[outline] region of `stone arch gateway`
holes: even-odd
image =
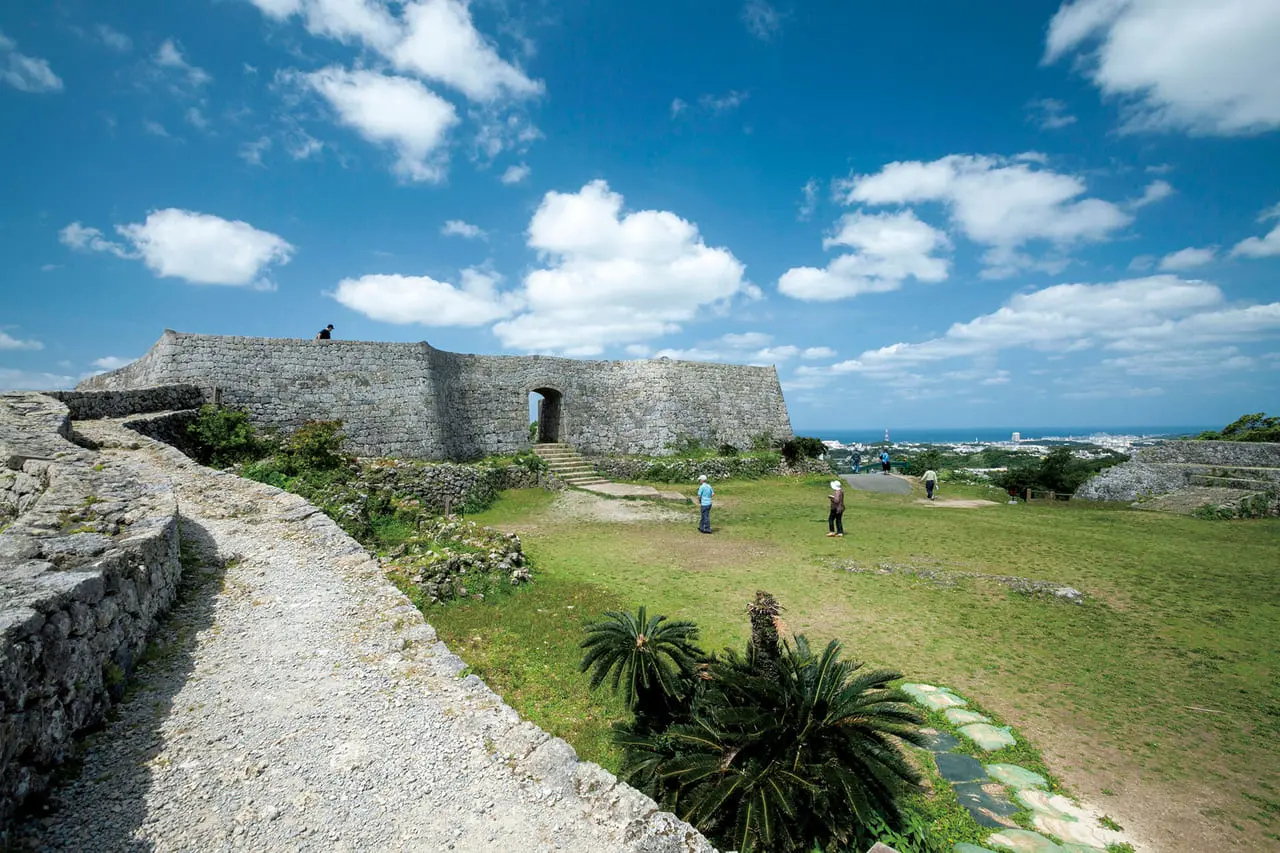
[[[365,456],[466,460],[489,454],[513,453],[529,447],[528,391],[546,388],[559,394],[556,437],[587,454],[665,454],[679,438],[692,437],[711,445],[730,444],[744,449],[762,435],[789,438],[793,431],[775,368],[668,360],[604,361],[538,356],[493,356],[458,354],[433,348],[428,344],[262,338],[186,334],[167,330],[142,358],[117,370],[89,378],[77,386],[82,390],[126,390],[180,384],[196,384],[210,401],[216,392],[225,404],[244,408],[257,424],[289,429],[311,419],[342,419],[354,453]]]
[[[532,393],[537,393],[540,397],[537,408],[537,419],[538,427],[535,441],[540,444],[555,443],[560,441],[561,428],[563,421],[563,393],[557,389],[544,386],[532,389]]]

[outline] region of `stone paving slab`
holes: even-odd
[[[1008,727],[997,727],[984,722],[962,726],[959,730],[961,734],[968,738],[985,751],[995,751],[1015,744],[1016,740],[1012,735]]]
[[[985,781],[989,777],[980,762],[968,755],[957,753],[942,753],[935,756],[936,763],[940,774],[951,783],[962,782]]]
[[[1010,818],[1021,809],[998,793],[1001,789],[999,785],[990,784],[984,785],[979,782],[965,782],[952,784],[959,802],[980,826],[999,829],[1017,827]]]
[[[690,498],[677,492],[661,491],[653,487],[644,485],[624,484],[609,482],[605,483],[582,485],[577,488],[608,496],[624,498],[631,497],[687,502]]]
[[[1020,790],[1028,788],[1046,788],[1048,783],[1045,777],[1016,765],[1008,764],[991,764],[984,767],[990,777],[1016,790]]]

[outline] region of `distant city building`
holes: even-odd
[[[1021,436],[1020,432],[1012,432],[1012,441],[1016,443],[1021,441]]]

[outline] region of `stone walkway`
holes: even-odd
[[[673,501],[684,503],[689,502],[690,498],[680,493],[668,491],[661,491],[653,487],[645,485],[625,484],[610,482],[582,485],[577,488],[616,498],[642,498]]]
[[[838,476],[851,488],[862,491],[907,495],[911,493],[911,483],[907,480],[894,474],[884,475],[878,471],[873,473],[843,474]]]
[[[954,734],[933,730],[928,750],[932,753],[940,774],[950,783],[960,802],[980,826],[997,830],[987,837],[983,846],[965,843],[955,844],[952,853],[996,853],[1007,850],[1016,853],[1104,853],[1109,844],[1132,843],[1123,833],[1106,828],[1100,821],[1101,815],[1059,794],[1049,793],[1046,778],[1022,767],[1007,763],[984,764],[970,755],[954,751],[961,743]],[[924,684],[903,684],[902,688],[920,707],[942,713],[957,732],[985,753],[996,753],[1017,743],[1009,727],[993,725],[988,717],[966,708],[969,702],[947,688]],[[1030,810],[1033,831],[1019,826],[1012,818],[1023,809]]]
[[[79,777],[53,792],[50,811],[16,828],[18,849],[81,851],[531,851],[688,853],[713,851],[700,835],[594,764],[579,762],[569,746],[521,720],[444,646],[418,611],[383,578],[375,560],[317,509],[294,495],[196,465],[176,451],[105,422],[81,422],[76,429],[102,444],[107,457],[171,479],[183,519],[187,591],[154,646],[156,657],[105,731],[90,738]]]

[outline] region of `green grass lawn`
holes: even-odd
[[[535,566],[534,585],[488,600],[432,608],[426,615],[450,646],[527,718],[570,741],[584,758],[617,768],[607,728],[624,710],[605,693],[589,694],[577,667],[582,624],[607,609],[632,609],[642,603],[671,617],[694,619],[703,628],[704,647],[741,646],[747,637],[746,603],[757,589],[769,590],[783,603],[786,626],[818,643],[840,638],[851,657],[902,671],[909,679],[947,685],[1014,726],[1040,752],[1048,769],[1073,792],[1140,832],[1160,849],[1276,849],[1280,826],[1280,523],[1269,521],[1212,522],[1078,502],[954,509],[917,504],[917,497],[848,492],[844,540],[825,538],[826,477],[719,482],[711,537],[697,535],[692,507],[687,525],[662,522],[598,524],[563,516],[545,491],[511,492],[475,520],[520,532]],[[945,584],[907,574],[853,573],[839,566],[848,560],[870,569],[883,564],[1045,579],[1073,586],[1089,596],[1084,606],[1030,598],[979,577]],[[948,487],[942,497],[1002,497],[987,490]]]

